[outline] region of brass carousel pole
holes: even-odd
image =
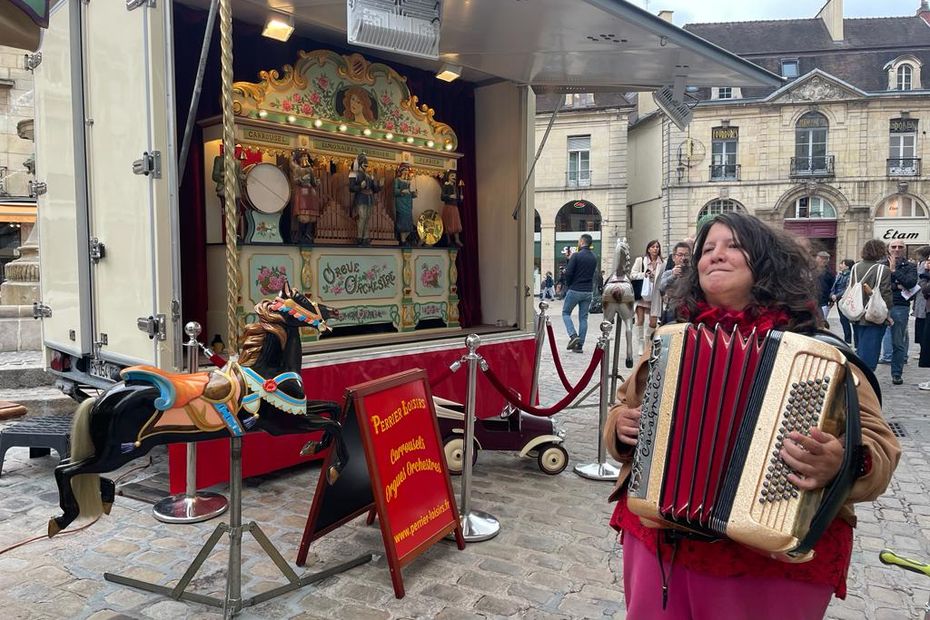
[[[235,157],[235,136],[234,109],[232,96],[233,68],[232,22],[230,0],[220,0],[221,67],[224,165],[224,196],[227,294],[226,304],[227,334],[229,346],[234,350],[238,350],[238,320],[237,311],[240,282],[237,240],[238,200],[238,164]]]

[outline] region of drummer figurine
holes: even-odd
[[[296,218],[297,223],[291,236],[293,243],[313,243],[315,236],[316,228],[321,212],[320,198],[317,188],[319,184],[313,172],[313,166],[314,162],[305,148],[297,148],[292,151],[290,162],[290,175],[293,186],[293,213]]]
[[[441,199],[444,204],[442,212],[443,227],[448,247],[453,247],[453,242],[456,247],[462,247],[460,234],[463,228],[459,209],[463,206],[462,182],[457,180],[457,171],[449,168],[444,175],[441,192]]]
[[[364,246],[370,245],[369,230],[369,222],[375,199],[373,195],[381,190],[381,184],[368,173],[368,159],[366,153],[358,153],[349,176],[349,190],[352,195],[352,216],[357,219],[357,243]]]
[[[413,216],[413,199],[417,197],[417,191],[411,188],[412,171],[408,163],[401,163],[398,167],[393,185],[395,212],[395,228],[399,242],[404,246],[409,248],[412,244],[415,227]]]

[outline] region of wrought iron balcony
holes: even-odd
[[[834,176],[834,155],[823,155],[825,156],[803,157],[792,157],[790,161],[790,177],[830,177]]]
[[[574,188],[581,187],[587,187],[591,186],[591,169],[581,169],[583,170],[571,171],[566,172],[566,187]]]
[[[740,181],[740,164],[712,164],[710,167],[710,181]]]
[[[921,158],[895,158],[893,159],[887,159],[887,175],[890,177],[915,177],[920,176],[920,170]]]

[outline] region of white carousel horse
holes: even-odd
[[[626,339],[626,368],[633,368],[633,346],[632,325],[634,317],[634,304],[635,300],[632,282],[630,276],[631,270],[630,249],[625,239],[617,239],[612,270],[605,285],[602,299],[604,318],[607,322],[615,323],[615,317],[619,319],[616,323],[616,335],[613,365],[613,373],[616,374],[618,368],[620,327],[622,326]]]

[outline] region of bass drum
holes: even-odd
[[[269,214],[279,213],[286,207],[290,199],[291,193],[290,183],[286,174],[274,164],[264,162],[250,165],[244,168],[245,181],[243,191],[243,200],[251,207],[259,212]]]

